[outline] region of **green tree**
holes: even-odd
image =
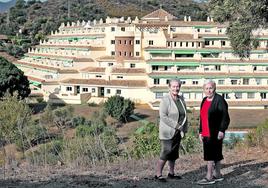
[[[225,22],[229,24],[227,28],[227,34],[230,39],[231,45],[233,49],[235,54],[239,55],[242,58],[250,56],[250,51],[258,46],[258,39],[257,41],[258,36],[254,36],[253,32],[260,28],[267,28],[268,18],[268,0],[210,0],[208,3],[210,8],[209,9],[213,19],[222,23]]]
[[[1,57],[0,58],[0,97],[3,97],[6,92],[10,93],[12,95],[16,92],[18,93],[18,97],[22,98],[22,99],[26,97],[30,94],[29,83],[29,82],[26,76],[24,76],[24,73],[20,70],[13,64],[6,60],[5,58]]]
[[[124,122],[128,121],[127,120],[134,111],[135,106],[133,101],[132,103],[132,101],[128,99],[124,99],[124,97],[117,95],[116,95],[109,98],[108,99],[104,104],[104,111],[108,113],[107,114],[111,116],[119,121]]]
[[[3,100],[0,101],[0,138],[5,142],[10,143],[14,143],[19,139],[23,139],[24,137],[24,131],[23,133],[24,128],[30,124],[31,118],[31,111],[29,107],[24,101],[20,100],[18,100],[16,95],[12,96],[8,95],[6,95]]]

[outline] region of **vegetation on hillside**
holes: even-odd
[[[249,57],[250,51],[258,46],[258,41],[256,36],[253,36],[253,32],[259,29],[267,28],[268,24],[268,5],[267,1],[261,0],[257,0],[253,1],[249,0],[241,0],[237,1],[231,0],[210,0],[208,4],[209,4],[211,14],[216,21],[223,22],[228,22],[229,26],[227,28],[227,34],[230,39],[232,48],[236,54],[243,58],[245,57]]]
[[[17,93],[17,97],[22,98],[22,99],[26,97],[30,94],[29,83],[29,82],[26,76],[24,76],[24,73],[13,64],[8,61],[2,57],[0,57],[0,81],[1,79],[0,86],[0,98],[4,96],[6,92],[12,95],[16,93]]]
[[[85,20],[85,21],[94,19],[98,20],[101,18],[105,19],[107,16],[114,17],[130,17],[135,18],[135,16],[141,17],[161,7],[182,20],[185,15],[192,16],[192,20],[204,20],[206,17],[205,4],[195,2],[191,0],[175,0],[177,1],[169,0],[162,1],[158,0],[127,0],[129,1],[120,0],[49,0],[45,2],[41,2],[38,0],[29,0],[26,2],[23,0],[17,0],[16,5],[9,10],[11,11],[0,14],[0,34],[8,35],[13,45],[7,44],[2,44],[4,50],[15,56],[21,56],[32,45],[38,44],[39,40],[42,40],[53,31],[57,30],[61,23],[69,21]]]

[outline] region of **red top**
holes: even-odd
[[[208,111],[210,107],[211,103],[211,101],[205,100],[205,101],[202,106],[201,110],[200,115],[202,126],[202,133],[201,133],[203,137],[210,137],[209,123],[208,120]]]

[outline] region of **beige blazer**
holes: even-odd
[[[170,93],[169,93],[163,97],[160,103],[159,116],[160,114],[159,134],[160,141],[161,140],[167,140],[172,139],[177,129],[185,133],[187,132],[188,125],[187,120],[187,114],[186,105],[184,99],[180,96],[178,96],[182,103],[184,108],[185,113],[185,117],[181,125],[178,124],[179,114],[179,112],[175,103],[173,99],[172,98]]]

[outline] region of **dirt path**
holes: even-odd
[[[89,169],[64,169],[60,170],[55,168],[45,172],[43,171],[35,171],[19,173],[15,176],[9,176],[9,180],[0,180],[0,187],[24,187],[57,188],[67,188],[72,187],[76,188],[97,187],[104,187],[125,188],[129,187],[154,188],[173,188],[183,187],[188,188],[197,187],[203,187],[196,184],[196,182],[205,176],[205,163],[203,162],[201,154],[192,154],[194,155],[182,156],[177,162],[176,170],[184,178],[180,180],[169,180],[165,183],[158,182],[153,179],[154,171],[154,164],[157,159],[153,158],[140,161],[131,160],[100,167],[93,167]],[[249,150],[242,149],[238,150],[225,152],[225,157],[222,170],[225,180],[208,187],[233,187],[237,188],[252,187],[268,187],[268,151],[265,152],[257,148],[252,148]],[[164,174],[167,174],[167,168],[164,169]]]

